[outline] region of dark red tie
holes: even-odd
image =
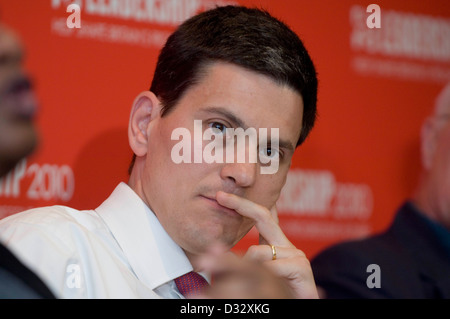
[[[175,282],[178,289],[183,296],[194,295],[200,292],[204,287],[208,285],[208,283],[202,276],[195,272],[192,271],[175,279]]]

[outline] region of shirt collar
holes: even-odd
[[[173,240],[167,233],[159,222],[156,216],[135,192],[126,184],[122,182],[115,189],[108,199],[99,206],[96,211],[106,224],[121,248],[131,267],[138,279],[152,289],[170,281],[192,270],[193,268],[184,252]]]

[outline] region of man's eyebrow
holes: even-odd
[[[201,109],[201,112],[210,113],[214,113],[219,114],[225,117],[230,121],[234,123],[237,127],[240,127],[244,129],[244,130],[248,128],[244,121],[242,120],[232,112],[224,107],[223,107],[212,106]]]
[[[214,106],[210,106],[200,110],[200,112],[208,113],[212,113],[219,114],[225,117],[230,121],[234,123],[236,126],[245,130],[249,127],[243,122],[245,121],[242,120],[232,112],[229,110],[223,107]],[[287,140],[281,139],[279,139],[279,144],[278,142],[279,147],[294,152],[295,148],[291,142]]]

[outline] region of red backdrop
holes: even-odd
[[[37,123],[41,138],[39,149],[8,176],[0,180],[0,218],[30,207],[60,204],[82,209],[94,208],[106,198],[118,182],[127,180],[127,168],[132,155],[128,146],[126,130],[131,103],[138,93],[149,88],[158,53],[168,34],[182,21],[195,13],[217,4],[234,3],[262,7],[286,22],[300,35],[314,60],[319,74],[318,122],[305,144],[297,150],[287,182],[279,203],[280,222],[288,237],[310,257],[332,243],[346,239],[364,236],[381,230],[389,224],[397,207],[413,191],[420,167],[419,152],[419,132],[422,121],[432,109],[435,97],[450,78],[450,3],[446,0],[420,1],[377,1],[381,11],[381,28],[369,28],[366,22],[371,13],[366,12],[369,1],[333,0],[308,1],[288,0],[263,0],[219,1],[209,0],[115,1],[85,0],[73,1],[81,5],[81,29],[68,29],[66,8],[72,1],[60,0],[0,0],[0,20],[16,30],[27,48],[26,68],[36,80],[36,88],[41,107]],[[256,234],[253,230],[236,248],[241,249],[256,242]],[[119,8],[125,3],[136,4],[134,9]]]

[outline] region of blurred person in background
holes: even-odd
[[[325,298],[450,298],[450,82],[436,99],[434,111],[424,122],[421,132],[421,156],[422,170],[417,188],[412,197],[399,209],[391,226],[383,233],[362,240],[340,243],[325,250],[313,259],[312,266],[317,284]],[[379,271],[378,286],[374,285],[376,272]],[[379,269],[367,270],[369,265],[377,265]]]
[[[32,153],[37,144],[37,134],[33,122],[37,109],[37,103],[32,88],[31,80],[24,71],[22,66],[24,54],[23,48],[18,38],[13,31],[0,23],[0,177],[5,176],[21,160]],[[42,281],[13,255],[7,248],[0,244],[0,298],[53,298],[52,294]]]
[[[0,24],[0,135],[0,176],[4,175],[8,172],[22,159],[33,151],[37,144],[37,134],[33,122],[37,109],[37,105],[35,97],[32,90],[31,81],[22,68],[23,57],[24,53],[21,45],[18,39],[11,30]]]

